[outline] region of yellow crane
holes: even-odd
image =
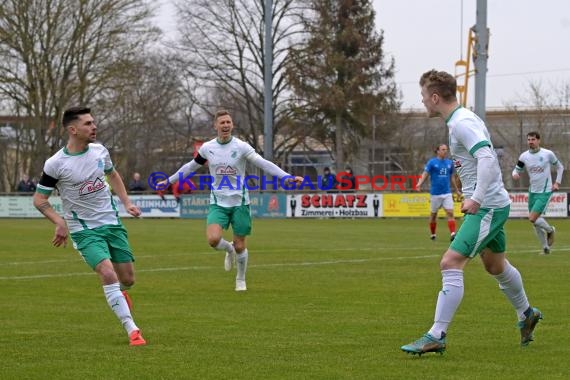
[[[469,79],[475,71],[470,69],[471,57],[473,53],[473,60],[475,60],[475,51],[476,35],[474,29],[470,28],[468,33],[467,50],[466,60],[462,58],[455,63],[455,76],[457,80],[457,91],[459,99],[459,103],[464,107],[466,107],[467,100]]]

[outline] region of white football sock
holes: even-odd
[[[534,223],[535,226],[538,226],[544,230],[545,232],[550,233],[554,230],[553,229],[543,217],[539,217]]]
[[[530,307],[529,302],[524,289],[522,278],[518,270],[505,259],[506,264],[504,272],[498,275],[494,276],[498,282],[500,288],[516,310],[518,318],[522,321],[526,318],[524,312]]]
[[[129,335],[135,330],[139,330],[138,329],[133,320],[125,298],[120,289],[120,285],[117,281],[117,283],[107,285],[103,285],[103,288],[105,296],[109,305],[121,322],[123,326]]]
[[[248,256],[248,252],[247,247],[243,252],[239,253],[237,253],[236,257],[236,261],[237,273],[236,280],[245,280],[246,270],[247,270]]]
[[[231,243],[227,241],[223,238],[221,238],[218,244],[214,249],[228,252],[226,251],[231,251],[232,247]]]
[[[442,270],[442,289],[439,293],[436,308],[433,327],[429,330],[429,334],[438,339],[441,339],[442,333],[446,332],[458,307],[462,300],[464,292],[463,275],[463,271],[456,269],[451,269],[447,270]]]
[[[548,247],[547,238],[544,230],[540,227],[536,225],[533,225],[536,234],[542,247],[545,248],[547,248]]]

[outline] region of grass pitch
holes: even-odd
[[[439,240],[429,241],[427,220],[255,220],[253,234],[249,239],[248,292],[234,292],[235,269],[230,274],[223,270],[223,253],[212,250],[206,245],[204,220],[125,220],[136,258],[137,284],[130,293],[134,303],[133,314],[149,345],[129,348],[127,336],[106,303],[98,280],[69,244],[66,249],[50,247],[54,227],[47,220],[0,220],[2,243],[0,250],[0,379],[432,379],[514,379],[527,378],[568,379],[568,354],[570,246],[569,220],[550,220],[558,229],[552,255],[539,257],[540,248],[528,220],[511,220],[507,225],[509,258],[522,274],[531,303],[541,309],[545,316],[535,332],[536,341],[521,349],[515,314],[495,282],[484,271],[478,258],[468,265],[465,275],[465,296],[448,334],[448,350],[443,356],[428,353],[419,358],[404,354],[399,347],[421,336],[431,326],[437,294],[441,285],[439,258],[448,245],[445,220],[438,221]]]

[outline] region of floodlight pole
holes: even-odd
[[[486,118],[486,80],[488,55],[489,33],[487,25],[487,0],[477,0],[476,20],[476,24],[474,27],[476,38],[474,53],[475,79],[475,109],[474,111],[484,122]]]
[[[265,0],[265,32],[264,55],[264,145],[264,157],[268,160],[273,160],[273,120],[272,97],[272,84],[273,80],[272,67],[272,51],[273,47],[272,40],[272,23],[273,19],[272,15],[273,7],[272,0]]]

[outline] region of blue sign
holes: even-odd
[[[283,193],[250,193],[250,205],[252,216],[256,218],[286,218],[286,195]],[[180,207],[180,218],[200,219],[207,217],[210,201],[210,194],[192,194],[181,196]]]

